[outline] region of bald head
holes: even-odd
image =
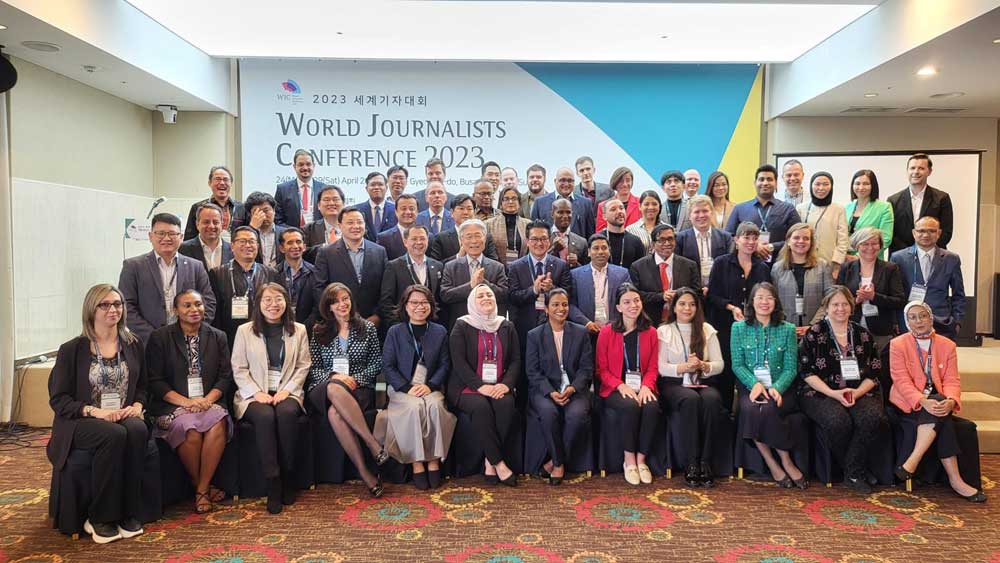
[[[568,197],[572,194],[575,183],[575,174],[569,167],[560,167],[557,171],[554,178],[556,191],[560,196]]]

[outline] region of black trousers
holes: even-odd
[[[635,452],[647,455],[651,452],[660,415],[660,409],[658,404],[655,400],[640,406],[639,402],[630,398],[623,397],[616,389],[605,400],[605,406],[616,412],[620,420],[624,447],[625,452]]]
[[[590,421],[590,397],[588,393],[578,391],[571,396],[568,404],[562,407],[558,405],[547,395],[536,393],[531,394],[530,399],[531,407],[537,415],[544,431],[547,448],[553,464],[557,466],[563,465],[567,459],[566,452],[572,444],[576,443],[577,437],[589,427]]]
[[[456,405],[459,410],[469,415],[477,436],[482,440],[483,448],[487,460],[494,465],[504,460],[503,445],[512,427],[516,413],[514,394],[508,393],[500,399],[493,399],[477,393],[465,393],[460,395]]]
[[[731,361],[726,361],[722,372],[716,375],[711,378],[712,384],[719,392],[722,405],[729,413],[733,413],[734,400],[736,393],[736,379],[731,367]],[[732,320],[731,315],[728,311],[724,314],[729,315],[728,322],[723,323],[722,328],[717,328],[721,325],[714,325],[717,329],[721,353],[723,358],[731,358],[731,330]]]
[[[269,479],[278,478],[283,471],[289,477],[294,469],[297,438],[297,423],[301,408],[296,400],[290,397],[275,405],[267,405],[254,401],[247,408],[243,417],[253,425],[259,454],[265,478]]]
[[[874,438],[887,427],[888,422],[882,403],[881,393],[870,392],[856,399],[854,406],[847,408],[838,401],[818,393],[803,393],[799,398],[799,407],[824,433],[832,454],[843,469],[846,476],[850,478],[862,477],[867,466],[868,453],[867,448]]]
[[[92,500],[88,512],[90,520],[99,523],[116,523],[128,517],[138,517],[140,510],[141,489],[145,455],[148,438],[148,430],[143,420],[132,417],[115,423],[95,418],[82,418],[77,421],[73,437],[73,448],[93,451],[92,484]]]
[[[728,416],[728,410],[724,404],[719,390],[711,386],[700,388],[688,388],[683,386],[681,378],[661,378],[658,384],[660,400],[668,414],[678,413],[683,432],[684,451],[689,452],[688,464],[700,461],[709,461],[712,457],[715,435]]]
[[[933,424],[936,434],[935,445],[938,457],[944,459],[961,454],[953,418],[951,414],[942,417],[938,417],[922,409],[909,413],[900,413],[900,423],[902,430],[902,442],[905,447],[905,451],[912,452],[916,439],[917,427],[923,424]]]

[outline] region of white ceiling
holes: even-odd
[[[935,114],[906,112],[914,108],[953,108],[964,110],[950,115],[969,117],[1000,117],[1000,45],[992,42],[1000,37],[1000,9],[996,9],[967,23],[826,92],[782,115],[789,116],[880,115],[892,116],[907,115],[927,116]],[[870,108],[893,108],[893,111],[881,113],[841,113],[851,106]],[[932,77],[918,77],[915,72],[926,64],[939,68],[939,73]],[[963,97],[936,99],[931,95],[950,92],[966,92]],[[865,93],[876,93],[877,97],[866,98]]]
[[[647,62],[789,62],[883,1],[839,0],[786,0],[782,4],[752,0],[725,4],[702,2],[559,1],[371,0],[287,0],[282,2],[235,0],[128,0],[131,4],[195,46],[213,56],[228,57],[498,61]]]

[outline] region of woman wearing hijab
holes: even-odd
[[[890,394],[890,402],[902,412],[899,418],[903,429],[903,444],[912,447],[910,454],[894,471],[899,480],[907,481],[911,479],[924,455],[935,441],[937,453],[954,492],[969,502],[980,503],[987,501],[981,490],[975,488],[964,481],[959,470],[957,457],[959,450],[954,423],[953,414],[961,411],[960,397],[961,393],[955,342],[934,332],[931,306],[921,301],[912,301],[904,307],[904,318],[909,332],[893,339],[890,343],[890,368],[893,384]]]
[[[814,174],[811,179],[811,196],[810,201],[799,204],[797,209],[802,221],[812,226],[814,237],[813,245],[817,247],[817,256],[829,264],[831,277],[835,279],[848,251],[848,226],[846,212],[840,204],[832,202],[833,194],[833,179],[830,173],[821,171]]]
[[[499,483],[509,486],[517,486],[517,477],[503,459],[503,446],[513,425],[516,414],[513,392],[519,379],[521,362],[518,338],[513,324],[497,314],[496,296],[487,284],[479,284],[471,291],[467,300],[467,314],[458,318],[450,336],[450,353],[452,361],[452,372],[448,382],[447,397],[451,405],[469,416],[477,434],[482,441],[485,457],[485,478],[488,484]]]

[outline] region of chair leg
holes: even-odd
[[[593,477],[592,476],[592,471],[588,470],[586,473],[586,477],[589,478]]]
[[[79,533],[74,533],[71,535],[71,539],[75,541],[78,540],[79,540]]]
[[[601,478],[605,478],[606,476],[606,470],[601,468],[600,473]]]
[[[912,493],[913,489],[912,483],[912,479],[907,479],[905,482],[905,489],[908,493]]]
[[[666,473],[666,479],[672,479],[672,468],[667,468]]]
[[[236,494],[232,496],[233,504],[233,506],[238,507],[240,504],[240,495]]]
[[[830,482],[825,484],[825,486],[828,488],[832,488],[833,485],[832,482]]]
[[[742,480],[744,479],[744,471],[742,466],[741,466],[737,468],[737,479]]]

